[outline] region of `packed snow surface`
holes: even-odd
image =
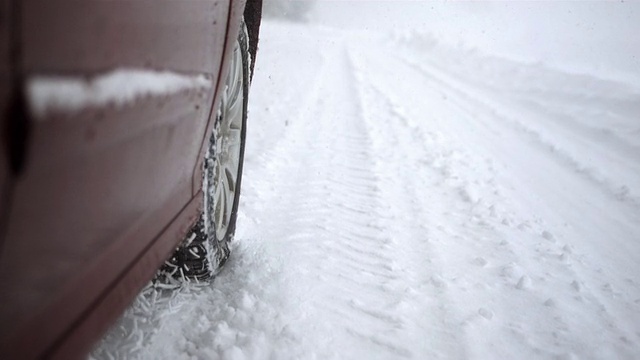
[[[570,74],[541,65],[492,56],[460,46],[449,46],[420,31],[383,34],[265,22],[251,95],[245,168],[237,232],[230,261],[212,284],[189,286],[171,294],[145,290],[94,352],[93,358],[186,359],[584,359],[631,359],[640,357],[640,95],[636,84],[602,80],[595,76]]]

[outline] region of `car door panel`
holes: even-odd
[[[200,155],[212,109],[214,91],[217,86],[226,34],[229,3],[224,1],[145,1],[47,1],[25,0],[21,7],[22,71],[25,79],[52,75],[87,81],[117,68],[147,69],[189,75],[204,75],[210,83],[208,87],[194,88],[166,94],[141,96],[128,103],[93,105],[77,111],[54,111],[31,118],[25,167],[16,182],[3,251],[0,255],[0,283],[4,284],[0,298],[0,349],[10,348],[15,356],[26,358],[57,354],[64,358],[78,350],[78,346],[68,345],[62,338],[81,340],[99,332],[109,314],[123,307],[187,231],[202,203],[194,194],[193,169]],[[104,318],[97,327],[87,320],[95,316]],[[92,331],[77,332],[83,325]]]
[[[9,12],[10,14],[9,0],[0,0],[0,137],[4,146],[0,146],[0,255],[2,251],[2,235],[7,214],[7,209],[10,192],[10,176],[8,156],[8,146],[6,146],[9,134],[7,132],[7,118],[4,114],[7,112],[12,82],[10,70],[10,53],[9,49],[10,43],[10,33]]]
[[[164,69],[180,72],[217,73],[221,57],[219,52],[224,43],[229,7],[228,1],[210,0],[187,0],[183,1],[167,0],[140,0],[98,1],[76,0],[23,0],[23,15],[22,34],[24,70],[30,73],[76,73],[89,74],[119,67],[130,67]]]

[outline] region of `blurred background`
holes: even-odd
[[[401,1],[377,1],[357,0],[345,1],[323,0],[267,0],[264,4],[265,17],[302,23],[309,23],[379,32],[413,32],[432,35],[439,42],[529,62],[539,62],[571,72],[598,74],[602,77],[624,81],[640,82],[640,2],[634,1]]]

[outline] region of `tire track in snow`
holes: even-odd
[[[396,261],[390,252],[391,246],[386,229],[373,226],[372,219],[384,217],[380,194],[379,176],[374,172],[374,162],[369,137],[362,123],[362,111],[355,97],[352,78],[345,53],[341,49],[333,54],[334,64],[329,78],[343,80],[328,83],[324,93],[331,94],[322,108],[313,112],[320,114],[320,122],[326,128],[318,134],[330,134],[326,148],[326,154],[331,174],[327,174],[332,191],[324,201],[330,210],[324,224],[324,236],[331,241],[320,243],[320,252],[330,254],[328,267],[324,269],[327,285],[322,297],[315,298],[313,307],[325,309],[327,317],[340,326],[334,327],[345,348],[354,348],[357,352],[372,346],[379,348],[378,356],[382,358],[411,356],[412,352],[402,335],[405,320],[394,315],[388,305],[398,301],[398,295],[384,287],[400,280],[394,269]],[[358,356],[356,351],[351,356],[347,352],[340,355],[344,357]],[[344,319],[350,319],[347,323],[339,324]],[[351,309],[345,317],[345,308]]]
[[[387,70],[383,68],[365,66],[350,51],[349,56],[350,72],[355,74],[358,99],[364,111],[364,124],[372,139],[372,145],[376,154],[375,171],[380,174],[382,198],[387,206],[385,210],[388,216],[381,220],[391,235],[395,256],[400,260],[397,271],[403,275],[405,290],[409,295],[398,305],[399,309],[412,308],[414,312],[412,318],[412,330],[408,333],[416,347],[419,358],[466,358],[466,338],[459,332],[455,315],[449,305],[451,301],[446,282],[441,279],[442,270],[432,247],[434,233],[430,228],[430,208],[441,208],[426,199],[432,195],[427,183],[430,176],[424,174],[424,157],[429,155],[423,150],[424,134],[415,131],[402,114],[398,113],[383,94],[375,89],[367,79],[374,76],[375,72]]]
[[[385,358],[410,357],[413,353],[411,343],[407,341],[406,318],[397,315],[392,307],[403,299],[404,295],[395,291],[401,280],[397,272],[398,262],[393,256],[389,230],[376,219],[385,218],[386,206],[380,196],[380,179],[376,173],[369,135],[362,121],[362,110],[357,100],[347,56],[340,45],[326,56],[326,67],[319,72],[318,93],[305,105],[301,107],[296,119],[292,119],[279,148],[265,156],[263,167],[269,170],[266,176],[255,176],[270,179],[251,191],[261,194],[260,201],[269,206],[268,212],[277,216],[254,213],[248,217],[268,219],[260,224],[262,238],[281,243],[288,259],[296,259],[287,265],[300,277],[291,281],[302,282],[301,290],[291,290],[299,305],[296,317],[312,322],[323,318],[323,323],[306,324],[302,321],[295,321],[317,348],[327,349],[323,356],[345,358],[374,357]],[[286,151],[296,147],[296,152]]]
[[[491,118],[499,120],[503,123],[504,127],[508,127],[530,138],[534,139],[536,144],[547,150],[558,162],[567,164],[586,180],[599,187],[609,198],[613,202],[620,202],[629,208],[623,214],[631,219],[638,219],[640,215],[640,203],[636,198],[621,196],[607,180],[603,180],[598,178],[588,170],[583,168],[579,163],[568,155],[557,150],[555,146],[543,140],[542,135],[516,119],[503,115],[486,99],[482,99],[469,90],[464,90],[460,85],[460,81],[454,81],[441,74],[442,70],[437,67],[435,71],[429,71],[430,67],[422,66],[412,61],[401,59],[407,64],[449,92],[450,96],[449,100],[471,117],[481,120],[485,127],[499,129],[500,127],[487,121],[489,117],[482,114],[491,114]],[[579,272],[588,271],[590,267],[599,266],[592,260],[581,258],[579,254],[574,254],[573,246],[556,243],[553,238],[549,238],[551,245],[538,247],[539,257],[552,259],[559,257],[564,265],[559,270],[568,274],[575,292],[580,293],[579,297],[587,299],[592,305],[595,312],[599,313],[605,326],[619,333],[619,338],[627,338],[632,329],[619,330],[616,324],[620,322],[621,316],[607,311],[607,293],[611,295],[610,284],[604,277],[601,288],[593,284],[589,284]],[[578,259],[579,270],[574,269],[565,261],[569,256]],[[623,285],[621,287],[631,286],[636,293],[639,288],[632,283]],[[591,274],[587,278],[602,278],[602,274]],[[543,237],[547,237],[548,232],[543,231]],[[633,309],[629,308],[630,312],[635,312]]]
[[[597,170],[585,165],[569,153],[561,149],[537,130],[499,109],[486,99],[482,99],[459,86],[457,79],[441,68],[430,63],[428,66],[403,58],[401,60],[431,81],[436,83],[448,92],[454,95],[451,99],[461,109],[465,109],[471,115],[475,114],[480,108],[483,114],[491,114],[491,119],[499,119],[507,126],[523,135],[534,144],[546,152],[560,164],[569,168],[581,175],[583,179],[594,185],[613,200],[622,202],[630,206],[634,213],[640,211],[640,198],[634,193],[630,193],[629,184],[614,184],[603,174],[599,174]],[[547,112],[542,106],[540,112]],[[629,147],[626,151],[630,151],[634,147]],[[638,156],[634,152],[633,157]]]
[[[601,291],[591,292],[595,284],[585,286],[584,271],[574,271],[576,265],[582,270],[598,264],[585,264],[586,259],[569,246],[557,241],[546,229],[543,220],[533,218],[534,222],[525,221],[515,229],[510,229],[512,221],[504,217],[501,224],[498,220],[509,207],[509,199],[503,197],[501,189],[495,187],[496,181],[495,174],[489,161],[489,174],[493,173],[486,183],[490,188],[478,192],[485,195],[493,193],[498,197],[494,199],[477,198],[471,190],[478,185],[477,180],[483,178],[483,172],[469,175],[470,170],[483,168],[482,163],[477,155],[464,154],[464,150],[444,150],[456,146],[456,141],[433,148],[425,148],[425,144],[433,144],[432,140],[438,138],[437,133],[423,133],[422,128],[438,128],[439,123],[443,132],[457,129],[449,124],[458,120],[454,116],[448,119],[429,119],[429,113],[410,112],[410,116],[423,118],[416,124],[404,114],[398,103],[419,105],[418,99],[402,98],[403,92],[408,93],[408,89],[398,90],[404,84],[394,79],[379,87],[371,85],[380,100],[374,102],[387,102],[392,118],[399,119],[399,127],[407,127],[412,133],[406,135],[404,141],[394,141],[398,145],[414,139],[412,146],[425,149],[423,165],[441,170],[442,179],[433,183],[436,187],[443,183],[455,187],[460,186],[460,196],[468,205],[467,211],[457,205],[447,216],[463,216],[457,228],[448,229],[458,242],[462,239],[466,247],[473,248],[475,240],[465,238],[469,236],[481,237],[476,241],[487,241],[480,234],[485,233],[488,239],[498,239],[497,253],[477,258],[472,262],[495,273],[493,277],[462,275],[469,280],[477,277],[489,282],[476,284],[491,289],[502,283],[498,289],[504,293],[512,293],[511,297],[529,305],[544,304],[545,310],[539,312],[546,315],[536,320],[513,312],[513,305],[504,294],[497,299],[486,299],[500,310],[497,314],[486,308],[478,308],[478,314],[489,319],[502,315],[511,319],[523,321],[524,327],[518,325],[510,330],[512,334],[506,333],[505,339],[512,338],[515,333],[520,340],[499,346],[504,349],[513,348],[518,343],[550,356],[554,356],[553,349],[537,348],[536,343],[542,339],[544,343],[558,343],[542,330],[546,324],[555,323],[554,329],[565,329],[552,336],[574,343],[582,343],[580,327],[585,326],[597,326],[605,328],[620,339],[633,338],[633,326],[624,325],[608,310],[611,299],[603,299]],[[456,93],[447,90],[452,85],[444,81],[432,82],[429,77],[416,92],[424,96],[441,93],[445,104],[453,109],[465,111],[470,118],[488,115],[483,108],[474,107],[474,101],[456,98]],[[425,72],[416,72],[415,66],[407,66],[406,59],[398,58],[395,63],[384,62],[384,67],[371,59],[377,59],[370,54],[361,58],[368,60],[360,68],[375,69],[388,68],[396,70],[399,80],[413,72],[409,77],[422,76]],[[564,294],[575,293],[573,307],[558,306],[553,298],[559,294],[550,290],[557,286],[564,287],[565,280],[568,286],[560,292]],[[444,279],[444,283],[456,278],[455,267],[458,261],[445,256],[448,272]],[[500,127],[496,131],[475,133],[476,137],[487,136],[488,141],[500,141]],[[575,317],[585,312],[599,314],[596,318],[577,321]],[[619,354],[630,354],[629,343],[624,343],[615,351]],[[589,274],[586,279],[594,278],[609,281],[615,279],[611,274],[595,276]],[[449,245],[448,251],[460,254],[470,253],[463,248]],[[524,237],[533,240],[533,244],[514,242],[510,237]],[[464,283],[451,286],[466,293],[470,290]],[[480,299],[496,291],[485,291],[470,297]],[[466,125],[470,132],[480,130],[474,121]],[[628,309],[627,314],[637,313],[631,304],[618,304]],[[491,262],[500,259],[504,265],[491,270]],[[441,200],[451,204],[451,196],[439,199],[436,195],[434,202]],[[530,273],[529,269],[549,269],[544,273]],[[470,321],[475,315],[463,321],[464,328],[469,329]],[[601,355],[613,350],[598,348]],[[370,72],[368,77],[380,82],[381,77],[374,77]],[[437,205],[425,203],[424,210]],[[464,305],[458,304],[457,308],[464,309]],[[556,350],[563,351],[562,347],[556,346]],[[497,307],[496,300],[503,303]],[[451,226],[457,221],[448,221]],[[488,205],[487,200],[496,202]]]
[[[511,289],[520,293],[535,290],[536,286],[531,282],[545,282],[558,277],[569,279],[576,297],[581,302],[587,302],[592,310],[601,316],[602,322],[597,326],[604,326],[619,334],[619,338],[627,338],[625,332],[618,329],[615,318],[607,312],[607,308],[596,293],[589,287],[585,285],[580,275],[571,268],[573,252],[570,246],[554,242],[535,247],[541,261],[550,262],[547,266],[554,270],[542,274],[530,273],[530,267],[522,263],[522,255],[516,254],[523,251],[504,238],[501,242],[500,246],[501,257],[512,259],[500,267],[497,275],[506,288],[500,291],[507,292]],[[455,185],[456,181],[449,185],[451,197],[455,198],[457,191],[462,203],[468,203],[468,210],[471,217],[463,216],[459,225],[462,229],[457,229],[456,239],[466,241],[459,235],[476,236],[479,229],[475,229],[471,232],[465,231],[466,228],[472,228],[476,225],[486,226],[489,231],[495,229],[487,215],[487,211],[478,210],[476,200],[469,197],[467,187],[463,180],[462,185]],[[542,304],[548,308],[545,315],[540,320],[540,328],[545,321],[555,323],[556,327],[568,329],[563,311],[555,309],[556,303],[552,294],[530,292],[527,296],[530,300],[534,298],[536,303]],[[386,104],[386,108],[391,109],[386,113],[393,119],[397,121],[399,126],[415,131],[412,136],[406,135],[405,139],[413,138],[424,139],[425,135],[420,128],[412,127],[406,117],[397,112],[397,107],[390,98],[380,90],[372,86],[372,93],[379,98],[377,102]],[[461,321],[463,328],[471,326],[480,317],[490,320],[496,315],[493,310],[480,307],[477,314],[463,316]],[[447,288],[450,281],[454,276],[444,276],[436,275],[430,280],[434,286]],[[449,170],[441,172],[438,165],[434,171],[444,178],[440,181],[451,182]],[[424,204],[413,210],[416,218],[425,218],[418,214],[430,205]],[[487,262],[484,257],[478,257],[473,260],[481,267],[485,267]],[[525,336],[526,332],[520,331],[524,343],[528,341],[528,346],[535,347],[534,342]],[[456,165],[450,162],[454,159],[447,159],[447,153],[442,155],[447,167]],[[424,146],[424,142],[414,141],[411,146],[419,148]],[[502,238],[501,234],[491,233],[492,238]],[[397,129],[386,133],[398,135],[400,133]],[[443,298],[438,301],[445,304],[450,301]],[[458,317],[463,314],[447,314],[454,318]],[[445,262],[452,266],[452,261]],[[501,306],[497,306],[499,314]],[[441,262],[435,259],[436,264]],[[445,269],[444,273],[450,272]]]

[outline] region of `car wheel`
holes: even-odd
[[[203,162],[204,166],[203,177],[204,210],[196,223],[187,235],[185,240],[159,271],[154,282],[159,285],[172,287],[186,281],[203,281],[215,275],[229,257],[229,244],[234,237],[242,174],[246,130],[247,104],[249,84],[249,57],[247,29],[243,22],[234,51],[222,95],[208,149]]]

